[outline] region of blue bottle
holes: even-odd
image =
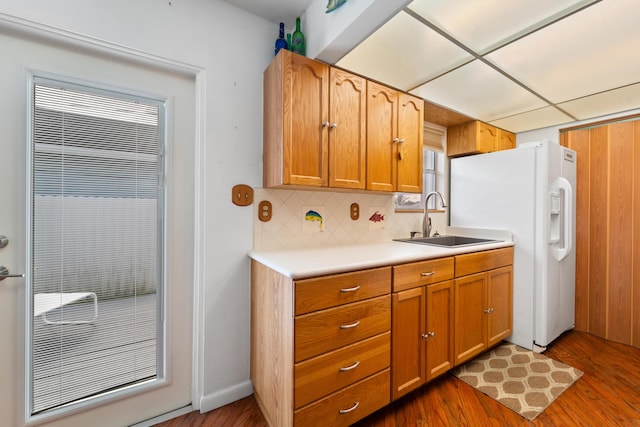
[[[277,55],[278,51],[281,49],[287,49],[287,42],[284,37],[284,23],[281,22],[279,25],[279,36],[277,40],[276,38],[275,45],[275,55]]]

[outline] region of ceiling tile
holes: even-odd
[[[617,0],[615,1],[603,1],[567,18],[519,40],[487,56],[490,61],[543,96],[555,103],[563,102],[592,94],[635,83],[640,80],[640,56],[636,54],[640,49],[640,25],[638,25],[638,0]]]
[[[411,92],[435,103],[484,121],[490,121],[510,115],[542,107],[546,104],[540,99],[480,61],[476,60],[445,75],[421,86]]]
[[[480,1],[458,0],[415,0],[407,6],[428,21],[444,31],[477,53],[484,53],[493,46],[500,45],[515,38],[531,28],[538,28],[557,16],[593,0],[512,0],[508,1],[500,0],[484,0]]]
[[[463,50],[404,12],[400,12],[336,64],[341,67],[403,90],[408,90],[438,75],[451,68],[469,61],[472,57]]]
[[[545,107],[539,109],[511,116],[490,122],[494,126],[516,133],[573,122],[575,120],[553,107]]]
[[[559,107],[581,120],[602,116],[615,112],[621,112],[636,109],[640,107],[640,83],[601,93],[560,104]]]

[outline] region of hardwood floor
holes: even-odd
[[[455,426],[599,426],[640,426],[640,349],[611,342],[583,332],[572,331],[559,338],[545,353],[549,357],[570,365],[583,371],[584,375],[531,423],[502,405],[449,374],[445,375],[358,422],[356,427]],[[212,427],[259,427],[267,425],[253,397],[251,396],[205,414],[194,412],[158,425],[164,427],[184,427],[189,426]]]

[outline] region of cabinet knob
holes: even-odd
[[[488,308],[483,311],[487,314],[488,314],[492,313],[494,310],[494,308]]]
[[[331,123],[331,128],[334,129],[336,129],[338,125],[336,124],[338,123],[333,123],[332,125]]]
[[[396,137],[396,138],[393,139],[394,144],[395,143],[399,143],[400,141],[400,139]]]
[[[401,144],[403,144],[405,142],[404,138],[400,138],[398,142]]]
[[[331,124],[327,121],[326,121],[322,123],[322,127],[327,127]]]
[[[430,338],[435,337],[435,332],[431,331],[421,335],[424,340],[426,340]]]

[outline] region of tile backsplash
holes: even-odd
[[[271,250],[292,249],[366,243],[380,241],[409,236],[410,232],[421,230],[422,213],[395,213],[394,195],[357,193],[257,188],[255,192],[254,215],[254,250]],[[258,219],[258,203],[263,200],[268,200],[272,205],[272,216],[270,221],[264,223]],[[359,217],[356,221],[351,218],[351,210],[353,202],[359,204]],[[438,224],[436,213],[433,217],[434,226]]]

